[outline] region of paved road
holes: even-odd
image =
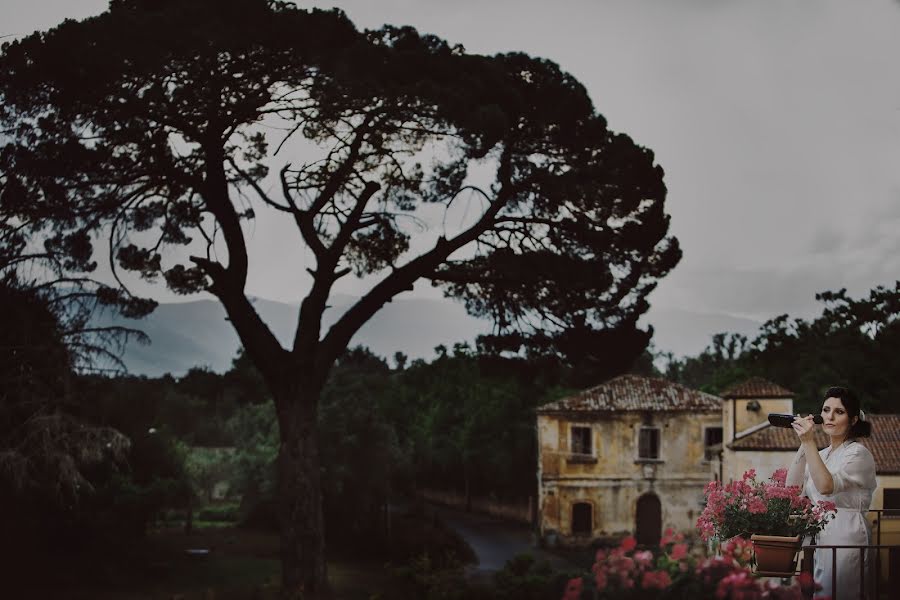
[[[533,544],[531,528],[526,525],[498,519],[490,516],[431,505],[427,510],[436,512],[441,520],[460,534],[473,549],[479,562],[472,570],[484,573],[500,570],[508,560],[520,554],[529,554],[538,560],[548,560],[556,568],[573,568],[570,564],[561,557],[545,552]]]

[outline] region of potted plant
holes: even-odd
[[[804,537],[817,534],[835,514],[835,503],[822,501],[814,503],[802,494],[800,486],[785,486],[786,469],[778,469],[768,481],[757,482],[755,469],[746,471],[741,480],[724,484],[717,481],[710,482],[705,489],[705,508],[696,523],[701,536],[705,541],[715,536],[719,541],[739,536],[753,541],[757,572],[778,573],[793,573],[796,554]]]

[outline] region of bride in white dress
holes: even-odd
[[[866,515],[876,486],[876,466],[870,450],[855,440],[871,435],[871,424],[867,421],[856,397],[847,388],[833,387],[826,392],[821,414],[824,420],[823,429],[830,437],[831,445],[818,452],[814,439],[813,416],[795,418],[793,426],[802,444],[788,471],[786,485],[803,486],[804,493],[813,501],[825,500],[835,502],[837,514],[818,535],[817,545],[871,545],[871,530]],[[825,549],[815,552],[814,578],[823,588],[815,597],[830,597],[836,600],[853,600],[865,598],[865,593],[860,594],[860,551],[855,549],[837,550],[836,565],[836,589],[832,589],[832,550]],[[866,589],[871,582],[865,581]],[[866,578],[870,577],[868,567]]]

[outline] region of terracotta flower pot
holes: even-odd
[[[753,544],[758,573],[787,574],[794,574],[796,566],[796,556],[802,545],[800,536],[772,536],[755,534],[750,537]]]

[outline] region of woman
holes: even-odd
[[[800,440],[801,446],[788,471],[786,485],[803,486],[804,494],[814,501],[825,500],[834,502],[837,507],[837,514],[818,535],[817,545],[870,545],[871,533],[866,516],[876,486],[876,466],[870,451],[856,440],[871,435],[871,424],[867,421],[856,397],[847,388],[833,387],[827,390],[821,412],[824,432],[830,437],[831,445],[818,452],[814,437],[813,416],[796,417],[792,425]],[[832,590],[832,550],[816,551],[814,577],[823,588],[819,595],[833,597],[837,593],[837,600],[860,599],[860,551],[853,549],[837,550],[835,565],[837,572],[836,589]]]

